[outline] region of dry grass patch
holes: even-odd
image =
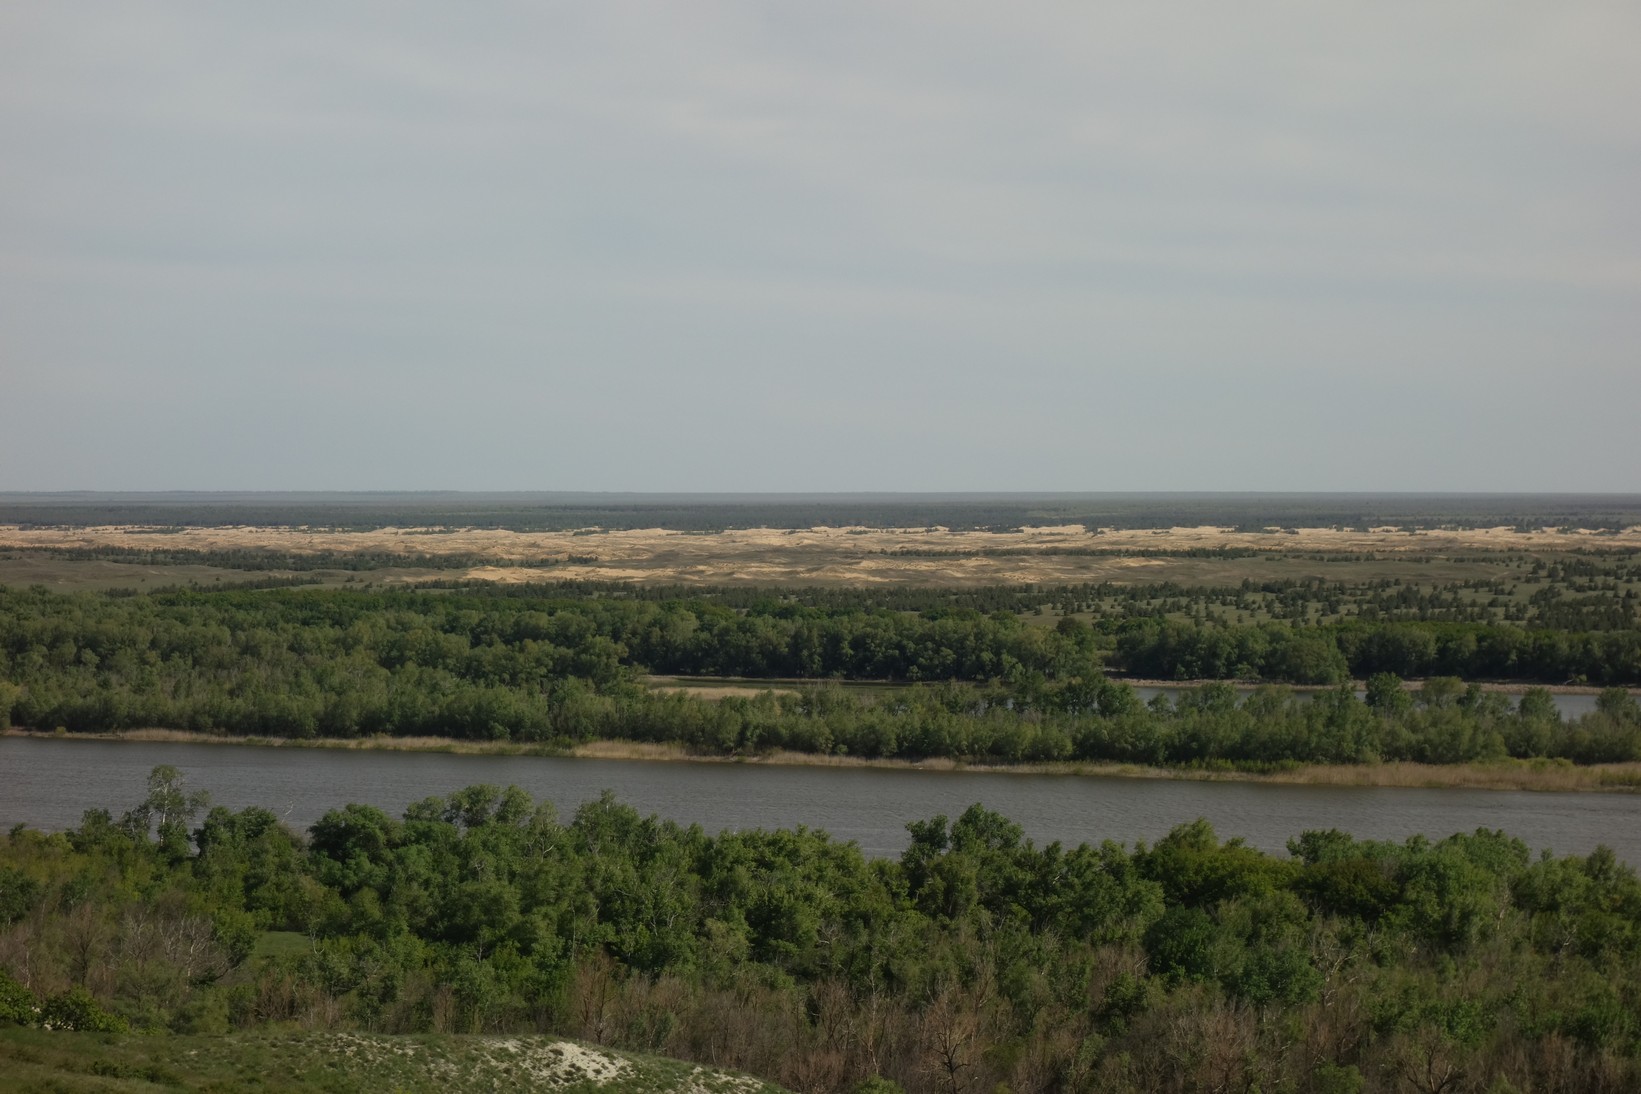
[[[1266,781],[1316,785],[1557,791],[1641,790],[1641,762],[1578,766],[1562,760],[1513,761],[1446,765],[1393,762],[1370,765],[1311,765],[1262,777]]]
[[[706,700],[718,700],[731,697],[753,698],[766,693],[783,696],[796,696],[798,692],[789,688],[767,687],[760,687],[748,685],[722,685],[696,686],[657,684],[651,686],[652,691],[664,694],[680,694]]]

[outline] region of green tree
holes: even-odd
[[[31,1025],[37,1021],[38,1004],[33,994],[25,987],[16,981],[5,968],[0,967],[0,1024]]]
[[[142,803],[122,817],[121,826],[135,838],[144,839],[153,834],[160,852],[174,861],[186,858],[190,851],[188,825],[197,813],[209,804],[208,791],[186,792],[184,775],[173,765],[158,765],[152,769],[148,778],[148,794]]]
[[[1368,707],[1385,718],[1393,718],[1406,713],[1412,706],[1412,698],[1406,691],[1400,677],[1392,673],[1383,672],[1372,675],[1367,681],[1365,701]]]

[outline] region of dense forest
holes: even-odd
[[[1010,820],[980,807],[910,825],[912,843],[898,861],[874,861],[814,830],[711,834],[640,815],[606,795],[565,821],[515,788],[473,787],[411,806],[399,820],[360,804],[330,811],[302,838],[263,809],[209,809],[170,768],[156,768],[145,799],[128,811],[91,810],[77,829],[48,836],[18,827],[0,841],[0,1022],[107,1031],[210,1032],[269,1027],[396,1032],[553,1032],[745,1070],[806,1092],[904,1088],[915,1092],[1257,1090],[1275,1091],[1636,1090],[1641,1077],[1641,882],[1603,849],[1584,857],[1532,859],[1524,845],[1496,831],[1383,844],[1325,831],[1296,836],[1285,859],[1220,840],[1204,821],[1181,826],[1151,847],[1033,845]]]
[[[1534,633],[1503,626],[1415,623],[1243,627],[1136,620],[1101,629],[1064,616],[1052,627],[1031,626],[1018,615],[953,608],[918,612],[814,607],[766,596],[736,607],[718,601],[500,595],[474,591],[238,590],[122,596],[0,589],[0,723],[77,732],[155,727],[287,737],[441,736],[562,746],[598,739],[675,742],[702,752],[749,754],[775,749],[881,757],[1252,766],[1407,759],[1434,763],[1553,756],[1583,763],[1641,759],[1641,707],[1621,688],[1603,692],[1596,712],[1565,721],[1542,690],[1516,700],[1455,679],[1511,655],[1518,674],[1538,664],[1554,679],[1577,669],[1598,680],[1634,680],[1637,632]],[[1226,675],[1327,684],[1357,671],[1369,678],[1364,696],[1343,684],[1311,695],[1272,683],[1244,696],[1223,683],[1142,704],[1132,687],[1103,673],[1108,663],[1163,675]],[[643,672],[810,679],[774,695],[706,702],[646,687]],[[836,681],[854,679],[916,682],[895,688],[848,689]],[[1411,690],[1401,676],[1442,672]]]
[[[114,563],[141,577],[124,588],[152,592],[201,587],[199,580],[164,580],[166,572],[208,574],[207,588],[262,588],[312,584],[357,584],[366,579],[414,572],[423,588],[463,589],[540,599],[604,597],[657,600],[703,599],[743,609],[771,600],[829,610],[929,611],[955,608],[1062,616],[1109,625],[1135,619],[1171,619],[1210,624],[1384,622],[1510,623],[1527,630],[1604,631],[1641,629],[1641,554],[1631,550],[1596,551],[1585,548],[1538,557],[1527,554],[1400,560],[1400,576],[1385,576],[1378,556],[1368,553],[1329,555],[1224,548],[1138,549],[1049,548],[1024,552],[1037,556],[1071,553],[1128,559],[1256,560],[1267,569],[1280,566],[1300,575],[1319,563],[1352,578],[1266,577],[1216,585],[1165,580],[954,588],[935,585],[783,587],[635,584],[585,580],[577,571],[602,562],[597,552],[507,558],[466,552],[341,550],[300,552],[265,548],[200,549],[150,544],[141,546],[15,547],[0,552],[0,560],[47,560],[69,568],[88,562]],[[543,570],[525,587],[453,578],[432,581],[429,572],[481,567]],[[1435,579],[1417,574],[1434,562],[1471,569],[1474,577]],[[891,552],[969,558],[1020,553],[1014,550]],[[559,580],[539,580],[554,570]]]

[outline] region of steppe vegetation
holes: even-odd
[[[240,499],[227,506],[188,498],[0,500],[0,724],[51,734],[180,732],[241,739],[726,758],[1051,766],[1349,782],[1396,778],[1559,788],[1635,787],[1641,745],[1641,502],[1636,499],[1171,499],[1148,508],[1131,499],[860,500],[546,505],[529,498],[446,505],[421,497]],[[72,832],[14,830],[0,845],[0,1028],[0,1065],[57,1089],[236,1085],[240,1060],[285,1060],[308,1087],[482,1085],[564,1038],[735,1069],[802,1091],[1193,1090],[1630,1090],[1641,1084],[1641,882],[1609,853],[1539,861],[1501,832],[1381,844],[1333,832],[1296,835],[1287,858],[1265,855],[1188,822],[1152,847],[1034,847],[1008,819],[982,808],[918,823],[899,861],[866,861],[857,847],[806,830],[711,834],[640,815],[606,796],[565,822],[518,791],[476,787],[414,805],[399,819],[353,804],[294,834],[266,810],[207,810],[163,767],[136,808],[92,811]],[[631,1089],[719,1088],[694,1065],[660,1063]],[[1564,718],[1550,689],[1600,689],[1592,712]],[[1132,678],[1194,683],[1143,703]]]
[[[1641,528],[1602,532],[1550,528],[1422,529],[1317,527],[1240,530],[1215,526],[1117,530],[1071,525],[992,530],[839,527],[731,529],[719,532],[596,528],[551,532],[449,527],[356,529],[269,527],[0,527],[0,575],[9,583],[161,585],[220,580],[277,584],[397,583],[606,581],[630,584],[761,587],[874,587],[973,588],[987,586],[1141,584],[1223,589],[1301,583],[1362,587],[1509,584],[1528,595],[1548,564],[1564,559],[1631,559],[1641,548]]]

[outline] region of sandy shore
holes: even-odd
[[[128,741],[291,748],[436,752],[483,755],[531,755],[631,761],[854,768],[867,767],[914,771],[995,773],[1277,783],[1281,784],[1551,791],[1568,792],[1641,791],[1641,762],[1579,766],[1563,761],[1545,760],[1439,765],[1398,762],[1356,765],[1304,765],[1273,772],[1153,767],[1127,764],[1070,762],[1005,764],[963,762],[944,758],[922,760],[880,759],[779,751],[749,756],[691,754],[680,745],[623,741],[595,741],[565,751],[545,745],[503,741],[474,741],[440,737],[329,739],[313,738],[241,737],[160,729],[141,729],[122,733],[76,734],[41,733],[13,728],[0,732],[0,736],[58,740]]]

